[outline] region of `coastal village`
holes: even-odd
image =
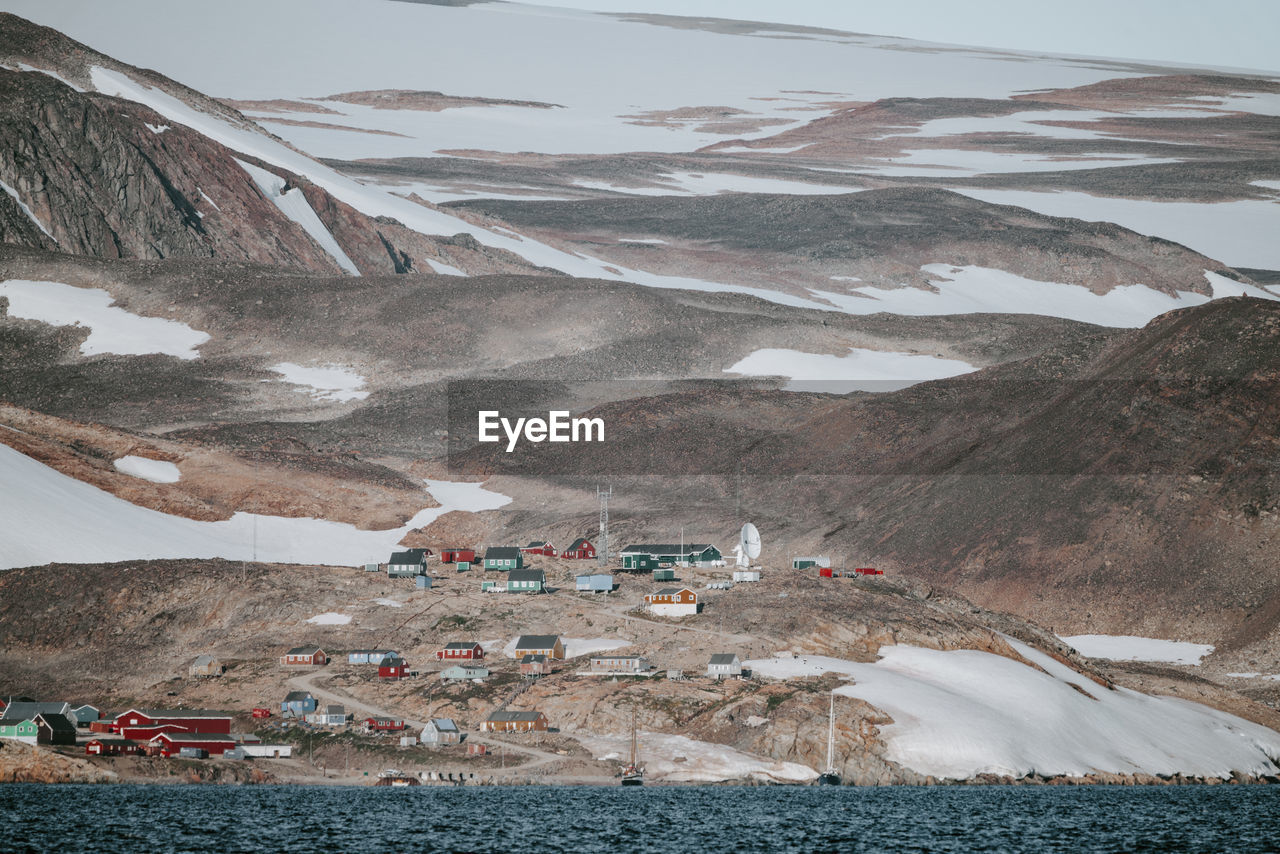
[[[0,739],[113,762],[133,756],[190,763],[237,762],[290,767],[289,779],[315,771],[314,743],[341,737],[347,749],[340,780],[366,779],[374,785],[455,785],[521,781],[520,769],[545,752],[537,746],[559,731],[557,719],[530,701],[530,687],[554,673],[607,680],[723,681],[752,679],[747,650],[708,646],[693,670],[684,655],[678,664],[624,651],[629,642],[607,638],[586,639],[533,631],[491,641],[466,633],[460,626],[429,655],[412,661],[399,645],[353,648],[311,642],[303,633],[287,640],[295,645],[263,651],[263,660],[274,659],[279,691],[249,708],[133,707],[117,710],[69,700],[13,696],[0,700]],[[510,625],[519,626],[523,596],[559,596],[612,605],[602,613],[659,624],[688,625],[708,620],[709,597],[731,595],[735,587],[760,583],[758,534],[753,548],[743,540],[727,562],[721,550],[708,542],[629,544],[606,561],[589,539],[580,536],[561,551],[545,539],[518,546],[408,548],[347,571],[395,585],[410,604],[426,608],[472,592],[510,596]],[[461,690],[488,700],[486,712],[470,718],[430,717],[420,721],[349,691],[326,688],[340,679],[344,685],[411,685],[420,695]],[[215,685],[244,663],[226,659],[212,648],[185,664],[186,683]],[[799,556],[791,559],[790,570],[823,579],[884,574],[870,567],[843,572],[826,556]],[[317,626],[343,625],[344,615],[329,612],[306,621]],[[357,770],[351,770],[351,747],[356,749]],[[330,778],[328,766],[320,767],[322,779]],[[383,767],[367,767],[372,757]],[[600,627],[616,634],[617,625]]]

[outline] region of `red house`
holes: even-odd
[[[196,733],[161,733],[150,741],[151,747],[158,747],[160,755],[167,757],[178,755],[182,748],[194,748],[206,750],[210,756],[220,755],[237,746],[238,742],[229,735]]]
[[[86,743],[85,750],[87,755],[105,756],[112,755],[132,755],[142,753],[143,747],[140,742],[129,739],[108,736],[93,739]]]
[[[321,648],[314,646],[304,646],[290,649],[280,660],[281,664],[285,666],[322,666],[328,663],[327,656]]]
[[[482,660],[484,656],[484,649],[478,642],[451,642],[442,649],[435,652],[437,660],[460,661]]]
[[[555,557],[557,553],[555,547],[547,541],[532,541],[526,546],[520,549],[521,553],[532,555],[539,555],[551,557]]]
[[[596,551],[593,545],[585,538],[579,538],[567,549],[559,557],[569,559],[594,559],[596,556]]]
[[[377,718],[371,717],[364,720],[364,724],[367,730],[377,732],[388,732],[401,731],[406,728],[402,720],[390,718]]]
[[[166,733],[227,734],[231,733],[232,717],[220,713],[197,710],[145,710],[131,709],[118,715],[111,724],[111,732],[129,739],[149,740]]]
[[[401,658],[393,656],[389,656],[382,659],[378,669],[378,676],[383,679],[401,679],[407,676],[408,670],[406,662]]]
[[[476,557],[476,553],[474,549],[460,548],[446,548],[441,550],[441,563],[453,563],[460,562],[475,563]]]

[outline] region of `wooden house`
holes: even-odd
[[[318,726],[345,726],[348,722],[348,716],[343,705],[337,704],[329,704],[322,708],[318,708],[313,712],[306,715],[305,719],[307,723]]]
[[[490,671],[485,667],[478,665],[468,665],[456,664],[441,670],[440,679],[444,682],[456,682],[469,681],[478,683],[482,682],[489,677]]]
[[[719,654],[713,654],[710,658],[707,668],[706,675],[713,678],[720,679],[742,675],[743,671],[742,663],[737,654],[733,653],[723,653]]]
[[[468,548],[459,548],[455,547],[442,549],[440,559],[442,563],[459,563],[464,562],[470,564],[476,562],[476,550]]]
[[[349,651],[347,655],[348,664],[369,664],[376,665],[380,664],[386,658],[399,656],[396,651],[388,649],[359,649]]]
[[[427,561],[425,550],[421,549],[410,549],[393,553],[387,562],[387,576],[393,578],[412,577],[426,573]]]
[[[444,648],[436,651],[435,656],[439,661],[476,661],[483,660],[485,653],[483,648],[478,642],[470,641],[449,642]]]
[[[38,742],[39,728],[34,718],[25,718],[18,716],[5,716],[0,718],[0,739],[17,741],[35,746]]]
[[[523,554],[518,547],[510,546],[494,546],[486,549],[483,560],[484,571],[504,571],[524,568]]]
[[[223,713],[196,709],[148,710],[132,708],[116,716],[110,727],[110,733],[142,741],[148,741],[158,734],[166,731],[214,734],[227,734],[231,733],[232,717]]]
[[[101,719],[102,717],[101,711],[95,706],[88,704],[81,705],[81,706],[71,709],[68,716],[77,727],[83,729],[89,728],[92,723]]]
[[[632,655],[623,656],[608,654],[602,654],[589,658],[589,673],[596,675],[631,675],[646,674],[652,669],[648,660],[644,656]]]
[[[85,751],[87,755],[103,756],[122,755],[136,755],[143,753],[143,746],[141,742],[132,739],[128,739],[115,736],[100,736],[85,743]]]
[[[404,720],[384,717],[368,717],[363,722],[365,729],[370,732],[398,732],[405,729]]]
[[[548,728],[548,720],[544,714],[539,711],[494,711],[481,725],[481,731],[498,732],[546,732]]]
[[[547,541],[535,541],[530,542],[527,546],[521,548],[522,552],[528,555],[537,555],[551,557],[555,557],[557,553],[555,547]]]
[[[681,616],[698,614],[698,600],[697,593],[688,587],[666,587],[643,597],[645,606],[651,613],[661,616]]]
[[[196,658],[189,667],[189,676],[203,678],[221,677],[226,669],[219,659],[211,655],[203,654]]]
[[[537,654],[546,655],[549,660],[564,660],[564,647],[559,635],[520,635],[517,640],[515,648],[515,657],[520,658],[528,654]]]
[[[287,693],[281,704],[281,712],[283,716],[303,717],[317,710],[317,699],[308,691],[292,691]]]
[[[720,565],[724,562],[721,552],[712,544],[698,543],[676,544],[665,543],[663,544],[635,544],[626,546],[620,553],[625,568],[642,569],[652,569],[664,565],[707,567]],[[638,559],[647,557],[648,560],[637,563]],[[631,566],[627,564],[631,557]]]
[[[526,654],[520,658],[519,666],[521,675],[527,677],[537,677],[551,674],[553,670],[551,662],[545,654]]]
[[[577,592],[606,593],[612,593],[614,586],[614,577],[610,574],[599,573],[595,574],[578,575],[575,579],[575,588]]]
[[[316,646],[300,646],[288,650],[280,660],[282,665],[291,667],[310,666],[322,666],[328,663],[328,658],[322,649]]]
[[[202,750],[212,756],[220,756],[227,751],[239,746],[238,742],[229,735],[196,733],[175,733],[166,732],[158,735],[150,740],[150,745],[158,749],[161,756],[170,757],[180,755],[183,749]]]
[[[383,658],[378,668],[378,675],[380,679],[397,680],[405,678],[408,673],[408,668],[404,659],[397,657]]]
[[[585,538],[580,537],[573,542],[565,551],[561,553],[560,557],[568,559],[595,559],[596,555],[596,551],[593,545]]]
[[[514,569],[508,573],[506,585],[506,593],[539,593],[544,592],[545,582],[545,575],[542,570],[532,569]]]
[[[459,744],[462,740],[462,735],[457,725],[452,719],[444,718],[436,718],[428,721],[421,732],[420,740],[423,745],[436,746]]]

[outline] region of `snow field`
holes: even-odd
[[[171,462],[151,459],[132,455],[126,455],[115,460],[113,464],[116,470],[134,477],[157,483],[174,483],[179,481],[181,477],[180,469]]]
[[[57,325],[87,326],[91,332],[79,348],[83,355],[115,354],[120,355],[165,354],[188,360],[199,358],[198,346],[210,340],[210,336],[178,321],[136,315],[114,305],[114,298],[105,289],[81,288],[57,282],[21,280],[0,281],[0,296],[8,297],[10,316]]]
[[[348,625],[351,621],[351,616],[333,612],[327,612],[312,617],[306,620],[306,623],[320,625]]]
[[[236,159],[237,164],[248,173],[261,192],[285,215],[303,228],[305,232],[349,274],[359,276],[359,271],[315,213],[301,189],[296,187],[286,192],[284,179],[268,171],[243,161]]]
[[[1200,665],[1203,658],[1214,652],[1214,645],[1164,640],[1133,636],[1117,636],[1090,634],[1059,638],[1085,657],[1113,660],[1155,662],[1185,665]]]
[[[327,400],[343,402],[366,399],[371,392],[361,390],[365,383],[365,378],[351,370],[340,365],[306,366],[286,362],[272,366],[271,370],[282,375],[283,382],[309,389],[311,397],[320,400]]]
[[[801,764],[774,760],[749,754],[724,745],[694,740],[684,736],[645,732],[638,732],[637,758],[647,777],[671,783],[705,783],[747,779],[767,782],[796,783],[810,782],[819,775],[816,771]],[[575,733],[575,737],[601,761],[613,761],[630,754],[630,737],[597,736]],[[676,762],[681,756],[685,761]]]
[[[852,348],[843,356],[810,353],[785,349],[758,349],[723,371],[752,376],[784,376],[791,379],[783,389],[795,391],[812,391],[843,394],[855,391],[882,392],[894,391],[925,381],[960,375],[978,370],[975,366],[962,361],[925,355]]]

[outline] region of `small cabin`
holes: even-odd
[[[520,672],[523,677],[538,677],[551,674],[553,670],[551,662],[545,654],[526,654],[520,658]]]
[[[415,587],[418,589],[432,589],[432,579],[430,575],[421,574],[414,577],[415,583]]]
[[[310,692],[302,691],[292,691],[287,693],[281,704],[281,713],[285,716],[303,717],[315,711],[317,707],[317,700]]]
[[[651,668],[649,661],[643,656],[633,655],[621,656],[617,655],[601,654],[590,658],[590,673],[601,675],[631,675],[646,674]]]
[[[225,671],[225,667],[215,656],[205,654],[196,657],[189,667],[189,676],[200,678],[210,678],[222,676]]]
[[[544,714],[539,711],[494,711],[486,720],[481,723],[481,730],[492,732],[546,732],[548,728],[548,720]]]
[[[515,569],[508,573],[506,585],[506,593],[539,593],[544,592],[545,582],[545,575],[542,570],[528,569]]]
[[[380,717],[369,717],[364,720],[363,724],[366,730],[370,732],[398,732],[405,729],[404,721],[400,719]]]
[[[521,548],[522,552],[528,555],[537,555],[549,557],[555,557],[557,553],[555,547],[548,542],[536,540]]]
[[[383,659],[378,668],[378,675],[380,679],[397,680],[405,678],[408,672],[408,668],[404,659],[397,657],[391,657]]]
[[[426,574],[427,568],[427,561],[425,550],[419,549],[411,549],[393,553],[387,563],[387,576],[393,578],[413,577]]]
[[[348,722],[348,716],[343,705],[337,704],[330,704],[305,716],[307,723],[318,726],[345,726]]]
[[[444,648],[436,651],[435,656],[439,661],[460,661],[483,660],[485,653],[483,647],[478,642],[470,641],[449,642]]]
[[[529,654],[541,654],[552,660],[562,660],[564,656],[564,647],[559,635],[523,635],[518,637],[515,649],[515,657],[520,658]]]
[[[740,676],[744,673],[742,663],[736,653],[723,653],[711,655],[705,675],[717,679]]]
[[[280,660],[283,666],[322,666],[328,663],[328,657],[323,650],[316,646],[305,646],[289,649]]]
[[[452,745],[462,743],[462,733],[454,720],[447,718],[437,718],[427,721],[421,733],[420,740],[423,745],[433,746]]]
[[[444,682],[453,683],[467,681],[481,683],[490,676],[490,671],[485,667],[478,665],[462,665],[458,664],[445,668],[440,673],[440,679]]]
[[[611,593],[614,588],[614,579],[611,574],[597,573],[597,574],[576,575],[575,586],[577,592],[604,593]]]
[[[523,554],[519,548],[512,546],[494,546],[486,549],[483,559],[484,571],[506,571],[524,568]]]
[[[89,704],[85,704],[70,710],[68,716],[77,727],[82,729],[87,728],[94,722],[100,720],[102,717],[101,711],[96,707]]]
[[[580,537],[573,542],[565,551],[561,553],[560,557],[567,559],[596,559],[596,548],[585,538]]]
[[[441,551],[440,559],[442,563],[465,563],[470,564],[476,562],[476,549],[452,547],[443,549]]]

